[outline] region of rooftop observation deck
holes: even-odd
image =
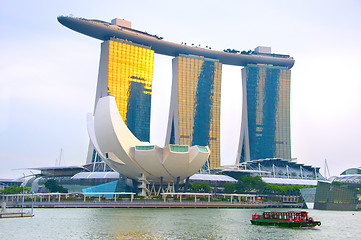
[[[66,16],[59,16],[58,21],[63,25],[75,31],[97,39],[105,41],[111,38],[117,38],[124,39],[131,42],[151,47],[152,50],[159,54],[176,57],[181,54],[184,54],[202,56],[208,58],[217,59],[222,63],[227,65],[244,66],[248,64],[261,64],[286,67],[289,69],[293,67],[294,63],[294,59],[286,55],[274,54],[263,54],[259,53],[255,54],[250,54],[232,53],[184,45],[170,42],[163,40],[159,37],[144,32],[129,28],[112,24],[101,20],[92,20],[81,18],[77,18]]]

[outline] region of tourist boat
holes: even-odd
[[[310,227],[312,228],[316,226],[320,226],[322,222],[318,221],[314,221],[313,217],[308,217],[308,213],[305,211],[295,211],[281,212],[271,211],[268,211],[264,212],[260,215],[256,213],[252,215],[252,218],[251,223],[257,225],[279,226],[284,227]]]

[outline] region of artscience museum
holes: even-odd
[[[131,179],[137,179],[144,184],[144,188],[140,188],[146,192],[146,185],[148,181],[159,184],[168,183],[178,183],[183,180],[196,173],[204,164],[210,155],[209,146],[194,146],[190,147],[186,145],[168,145],[163,148],[155,145],[150,145],[140,141],[128,128],[122,119],[113,96],[107,96],[99,99],[94,116],[88,114],[88,130],[91,141],[97,152],[108,165],[118,172]]]

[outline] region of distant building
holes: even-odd
[[[27,177],[20,182],[20,184],[23,183],[27,187],[31,188],[31,192],[48,192],[44,185],[47,180],[54,180],[60,185],[67,189],[69,193],[83,192],[83,190],[98,186],[97,188],[99,192],[109,192],[109,186],[115,186],[115,188],[110,191],[114,192],[115,190],[119,192],[130,191],[132,190],[132,181],[127,179],[122,175],[113,171],[111,172],[90,172],[86,167],[82,166],[53,166],[49,167],[30,168],[41,172],[40,173]]]
[[[342,176],[347,175],[361,175],[361,167],[357,168],[352,168],[348,169],[341,173]]]
[[[290,118],[290,77],[291,73],[289,69],[285,67],[264,65],[248,64],[242,71],[243,96],[242,117],[241,131],[237,157],[237,162],[240,163],[252,160],[271,158],[280,158],[286,160],[291,160]]]
[[[229,166],[223,167],[217,170],[217,172],[230,176],[236,179],[238,179],[243,176],[257,176],[261,177],[263,181],[269,184],[284,185],[295,185],[316,186],[318,180],[324,180],[324,178],[319,172],[320,167],[315,167],[299,163],[295,161],[289,161],[277,158],[269,158],[267,159],[263,159],[243,162],[234,166]]]
[[[173,59],[173,73],[172,90],[168,126],[167,131],[166,144],[173,144],[209,146],[211,153],[209,161],[204,167],[216,168],[220,166],[220,113],[221,91],[221,82],[222,64],[217,60],[201,57],[185,55],[181,55]]]
[[[206,183],[212,187],[224,187],[222,186],[226,183],[234,183],[234,184],[238,182],[239,181],[235,179],[226,175],[217,174],[193,174],[189,179],[189,183],[195,184]]]
[[[0,190],[3,190],[13,186],[13,187],[17,187],[21,186],[21,185],[23,181],[19,180],[11,179],[0,179]]]
[[[361,188],[361,167],[357,168],[351,168],[346,170],[340,174],[340,176],[331,177],[329,180],[342,183],[350,186],[354,188]]]

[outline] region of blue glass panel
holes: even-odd
[[[150,120],[151,98],[151,93],[146,94],[146,92],[150,92],[151,90],[145,88],[145,84],[140,82],[131,81],[128,92],[129,95],[128,100],[126,119],[126,124],[130,131],[140,140],[149,142],[150,128]]]
[[[201,72],[198,79],[198,83],[196,92],[195,111],[194,119],[193,134],[192,145],[198,145],[205,146],[209,145],[209,134],[211,118],[211,111],[213,103],[212,96],[213,98],[214,75],[214,71],[215,67],[214,62],[205,61],[202,66]]]
[[[175,144],[175,136],[174,131],[175,133],[174,126],[174,114],[173,117],[172,122],[171,133],[170,140],[169,144]]]

